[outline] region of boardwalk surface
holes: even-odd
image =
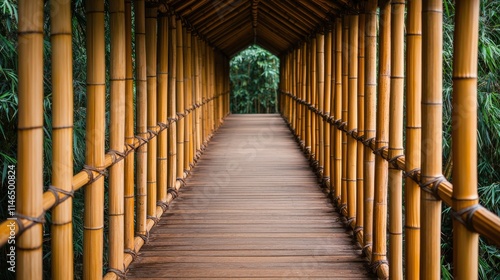
[[[179,196],[172,204],[159,223],[151,232],[149,243],[143,247],[138,258],[133,262],[127,275],[129,279],[168,279],[177,278],[208,279],[212,278],[223,279],[276,279],[365,279],[370,277],[359,251],[340,223],[336,221],[339,217],[318,186],[317,181],[306,160],[283,121],[278,115],[230,115],[214,137]]]

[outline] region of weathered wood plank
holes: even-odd
[[[338,222],[339,216],[320,189],[316,178],[281,118],[276,115],[234,115],[229,117],[211,142],[177,199],[163,216],[158,226],[151,231],[149,241],[143,248],[127,274],[129,279],[169,279],[178,278],[201,279],[235,279],[275,278],[288,279],[368,279],[374,277],[368,271],[365,260],[346,229]]]

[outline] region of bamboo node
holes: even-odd
[[[127,278],[126,275],[128,271],[129,270],[120,270],[113,268],[109,267],[107,270],[108,273],[111,272],[115,274],[116,274],[119,279],[125,279]]]
[[[453,217],[460,223],[466,227],[469,231],[473,232],[477,232],[474,228],[472,221],[475,212],[481,208],[483,207],[479,204],[474,204],[474,205],[464,208],[461,209],[457,211],[452,210],[451,212],[452,216]],[[465,220],[461,217],[465,214],[466,216]]]
[[[404,157],[404,154],[402,154],[395,156],[388,160],[388,163],[392,165],[395,169],[399,169],[398,168],[397,160],[402,157]]]
[[[74,196],[74,190],[67,191],[56,187],[52,185],[51,184],[48,188],[48,191],[52,193],[54,196],[56,200],[54,206],[56,206],[63,202],[69,198],[71,197],[72,199]],[[59,193],[63,194],[64,195],[62,199],[59,198]]]
[[[442,175],[440,175],[433,178],[429,181],[425,183],[420,183],[420,187],[421,187],[423,191],[427,192],[433,195],[437,200],[441,200],[437,193],[437,190],[439,186],[442,182],[446,181],[446,178]]]
[[[169,205],[167,202],[163,201],[157,201],[156,205],[160,207],[164,213],[167,209],[168,209]]]
[[[177,198],[179,194],[178,193],[177,189],[175,188],[168,188],[167,190],[167,194],[171,194],[171,195],[173,199]]]

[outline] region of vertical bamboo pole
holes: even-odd
[[[181,117],[177,123],[177,177],[182,179],[184,176],[184,158],[185,154],[184,150],[185,132],[185,119],[183,116],[185,107],[184,104],[184,64],[183,57],[184,59],[183,42],[183,29],[181,20],[177,20],[176,27],[176,41],[177,45],[176,62],[177,75],[176,86],[176,106],[177,114]]]
[[[42,203],[43,187],[43,1],[19,1],[18,9],[19,13],[18,37],[19,85],[18,93],[19,103],[18,145],[17,190],[16,209],[18,214],[27,217],[31,220],[37,220],[34,226],[27,230],[20,236],[16,245],[18,266],[16,275],[16,279],[42,279],[42,237],[44,212]]]
[[[318,109],[322,114],[325,109],[324,102],[325,104],[325,49],[324,42],[325,36],[324,34],[318,33],[316,37],[316,42],[317,76],[317,91]],[[322,116],[318,114],[317,119],[317,126],[318,134],[319,138],[317,142],[319,143],[318,147],[319,169],[322,174],[320,175],[324,176],[325,156],[324,129],[324,121]],[[324,177],[323,178],[323,182],[325,182]]]
[[[185,104],[182,112],[185,112],[186,115],[185,119],[184,135],[184,158],[185,156],[184,165],[184,170],[189,173],[192,157],[191,159],[192,118],[192,113],[186,109],[191,108],[193,86],[192,88],[192,68],[191,61],[192,63],[191,54],[191,32],[184,28],[183,36],[183,40],[184,50],[183,54],[184,74],[184,96]]]
[[[358,45],[359,17],[358,15],[351,15],[348,19],[349,28],[348,31],[348,61],[348,108],[349,120],[347,124],[347,129],[349,133],[351,133],[357,130],[358,118]],[[355,228],[356,222],[357,208],[356,204],[357,200],[357,165],[357,140],[352,137],[347,137],[346,166],[346,185],[348,205],[347,208],[347,216],[349,225],[353,228]]]
[[[331,67],[332,71],[331,80],[331,88],[330,111],[331,111],[330,115],[333,120],[338,119],[335,112],[336,92],[337,82],[336,77],[338,73],[337,73],[336,69],[337,65],[336,60],[337,53],[336,52],[336,35],[337,37],[335,19],[332,23],[331,38],[332,36],[331,51]],[[330,198],[334,200],[337,196],[335,193],[335,158],[335,137],[337,130],[335,126],[331,124],[330,131],[330,187]]]
[[[316,58],[317,50],[317,40],[314,36],[311,41],[311,48],[309,53],[310,61],[310,102],[313,106],[313,108],[318,108],[318,96],[317,75],[317,62]],[[311,138],[312,160],[317,167],[319,156],[319,148],[318,133],[319,135],[318,125],[317,121],[318,117],[316,113],[310,110],[311,134]]]
[[[312,104],[311,95],[311,53],[312,49],[311,47],[312,43],[307,41],[306,46],[304,53],[304,64],[305,62],[304,75],[304,95],[306,102]],[[308,156],[312,155],[313,150],[312,143],[313,139],[311,134],[312,132],[312,119],[311,121],[312,113],[310,108],[305,107],[305,117],[304,121],[305,121],[306,132],[305,139],[306,151],[308,154]]]
[[[86,165],[96,169],[101,169],[104,165],[105,145],[105,57],[104,34],[104,1],[100,0],[89,0],[86,4],[87,31],[87,101],[86,146]],[[84,234],[83,263],[83,279],[98,279],[102,277],[103,256],[104,196],[104,179],[102,176],[88,185],[85,190]]]
[[[343,24],[342,35],[342,97],[341,106],[342,110],[341,115],[342,122],[346,124],[349,122],[348,117],[349,112],[348,109],[348,98],[349,80],[348,76],[349,60],[349,16],[344,16],[342,20]],[[347,185],[347,134],[341,132],[342,145],[341,146],[342,159],[341,170],[341,212],[344,216],[348,216],[347,209],[348,198]]]
[[[72,58],[72,36],[71,13],[71,2],[51,1],[51,36],[52,58],[53,110],[52,127],[53,133],[52,138],[53,142],[52,159],[52,186],[66,193],[72,193],[73,163],[73,81]],[[52,209],[52,275],[53,279],[73,279],[73,248],[72,197],[66,194],[66,200]]]
[[[422,60],[421,23],[421,14],[422,4],[421,0],[413,0],[408,2],[407,15],[407,58],[406,67],[407,71],[406,80],[407,87],[406,106],[407,113],[406,142],[406,149],[405,153],[406,171],[409,173],[420,168],[420,150],[421,128],[421,79],[422,71],[421,64]],[[407,279],[419,279],[420,255],[420,186],[408,176],[405,181],[405,257],[405,269]]]
[[[157,113],[158,123],[168,124],[168,109],[167,102],[169,74],[168,70],[169,59],[168,55],[169,41],[168,33],[169,27],[169,19],[167,14],[160,14],[158,22],[158,55],[157,84]],[[168,152],[167,141],[168,139],[167,130],[163,130],[158,136],[158,162],[157,185],[158,204],[162,205],[167,202],[167,193],[168,181],[167,177],[168,171],[167,172]]]
[[[124,1],[112,1],[110,5],[111,59],[110,76],[110,150],[118,155],[123,153],[125,134],[125,74],[126,70],[125,53],[125,10]],[[110,167],[109,180],[109,266],[110,270],[123,273],[124,230],[124,161],[119,161]]]
[[[452,132],[454,164],[453,173],[453,209],[458,213],[462,213],[477,206],[478,201],[477,186],[477,102],[477,70],[478,32],[480,1],[457,1],[455,21],[454,46],[453,91],[453,128]],[[455,218],[453,222],[454,273],[455,279],[478,279],[478,234],[469,230],[465,225]]]
[[[325,98],[324,103],[324,110],[326,115],[329,116],[331,115],[331,108],[332,92],[333,94],[332,87],[333,74],[332,71],[332,58],[333,48],[332,41],[333,33],[330,25],[326,33],[325,44],[325,56],[324,60],[325,66],[325,77],[324,94]],[[324,129],[324,177],[326,185],[328,188],[328,192],[331,193],[331,164],[332,160],[331,137],[331,124],[325,121],[323,131]]]
[[[379,62],[377,113],[376,140],[375,148],[378,153],[388,144],[389,120],[390,80],[390,63],[391,59],[390,55],[391,51],[390,39],[391,23],[391,7],[389,3],[385,3],[380,9]],[[387,197],[388,163],[379,153],[375,160],[375,179],[373,235],[374,241],[372,255],[372,264],[380,277],[385,278],[388,273],[388,268],[386,258],[386,239],[387,217]]]
[[[358,114],[358,136],[364,136],[365,98],[364,100],[365,88],[364,89],[365,80],[365,14],[363,9],[359,16],[359,21],[358,25],[359,29],[358,34],[358,80],[357,84],[358,98],[357,110]],[[356,201],[357,208],[356,213],[357,213],[355,233],[358,241],[364,247],[363,238],[364,216],[364,146],[361,142],[357,141],[357,172],[356,184],[357,202]]]
[[[207,121],[208,113],[207,106],[206,102],[208,97],[208,82],[206,72],[207,74],[207,65],[206,46],[206,42],[202,42],[201,45],[201,67],[202,89],[202,100],[204,103],[201,109],[202,109],[202,149],[205,149],[206,145],[207,127],[208,126]]]
[[[403,123],[404,81],[404,18],[405,2],[401,0],[393,0],[391,3],[391,56],[390,107],[389,150],[388,155],[391,160],[403,155]],[[402,253],[403,249],[402,230],[402,171],[398,170],[393,164],[389,164],[389,171],[388,192],[389,208],[389,253],[390,279],[403,279],[403,258]]]
[[[168,71],[170,75],[168,98],[168,112],[170,120],[174,120],[177,116],[177,112],[176,108],[177,100],[176,86],[177,80],[177,40],[176,21],[175,16],[169,15],[169,20],[170,24],[169,29],[169,45],[168,60],[169,62],[168,67]],[[168,159],[168,188],[176,188],[177,166],[177,122],[170,122],[170,126],[168,132]]]
[[[377,66],[376,58],[377,46],[377,0],[370,0],[366,6],[365,12],[366,16],[365,23],[365,58],[366,62],[365,73],[365,98],[364,133],[366,141],[375,137],[376,119],[376,102],[377,80],[376,66]],[[375,177],[375,156],[370,148],[366,147],[364,151],[364,207],[364,222],[363,235],[364,253],[371,259],[371,255],[373,238],[374,179]]]
[[[335,44],[335,82],[334,109],[334,116],[336,120],[341,120],[342,116],[342,81],[343,83],[342,74],[342,41],[343,33],[342,20],[339,18],[336,19]],[[333,182],[334,190],[334,200],[336,203],[340,202],[341,197],[342,173],[342,133],[338,128],[333,128],[334,136],[332,141],[334,148],[334,170],[333,174],[334,178]]]
[[[144,0],[135,0],[134,4],[135,28],[135,37],[136,83],[136,132],[138,136],[144,139],[148,136],[147,131],[147,92],[146,65],[145,12],[145,5]],[[144,144],[137,149],[136,162],[136,183],[137,187],[136,194],[136,231],[137,235],[145,237],[147,233],[146,231],[147,181],[147,156],[148,144]]]
[[[132,55],[132,26],[131,1],[127,0],[125,3],[125,52],[126,70],[125,93],[125,139],[127,145],[132,145],[134,141],[134,91]],[[124,190],[124,245],[126,253],[131,253],[134,249],[134,194],[134,153],[130,152],[126,157],[124,163],[125,167]]]
[[[195,61],[195,77],[196,83],[195,96],[196,94],[195,102],[197,105],[201,104],[202,100],[201,96],[202,92],[201,64],[201,57],[200,53],[201,47],[201,42],[200,38],[196,38],[194,42],[194,47],[195,55],[194,53]],[[202,135],[201,133],[202,111],[200,107],[196,106],[195,112],[196,142],[195,150],[196,152],[196,159],[200,158],[201,152]]]
[[[301,72],[301,99],[306,101],[307,97],[307,42],[304,42],[302,49],[302,57],[301,59],[302,63]],[[308,126],[307,123],[307,109],[304,104],[301,104],[301,132],[300,139],[303,139],[304,147],[307,149],[308,142],[307,137]]]
[[[437,178],[442,178],[442,71],[442,0],[424,0],[422,8],[422,21],[423,25],[422,34],[423,57],[422,62],[422,142],[421,156],[422,162],[421,182],[423,186],[421,197],[421,221],[422,225],[421,246],[421,278],[430,279],[440,279],[440,251],[436,248],[440,248],[441,220],[441,201],[432,194],[425,191],[430,189],[427,185]]]

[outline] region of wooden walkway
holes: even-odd
[[[231,115],[213,138],[179,196],[172,204],[159,223],[151,232],[149,242],[142,249],[138,258],[133,262],[127,275],[131,279],[169,279],[173,278],[212,279],[256,278],[267,279],[366,279],[374,277],[367,270],[366,262],[361,256],[361,252],[338,220],[339,216],[319,187],[316,178],[281,117],[277,115]]]

